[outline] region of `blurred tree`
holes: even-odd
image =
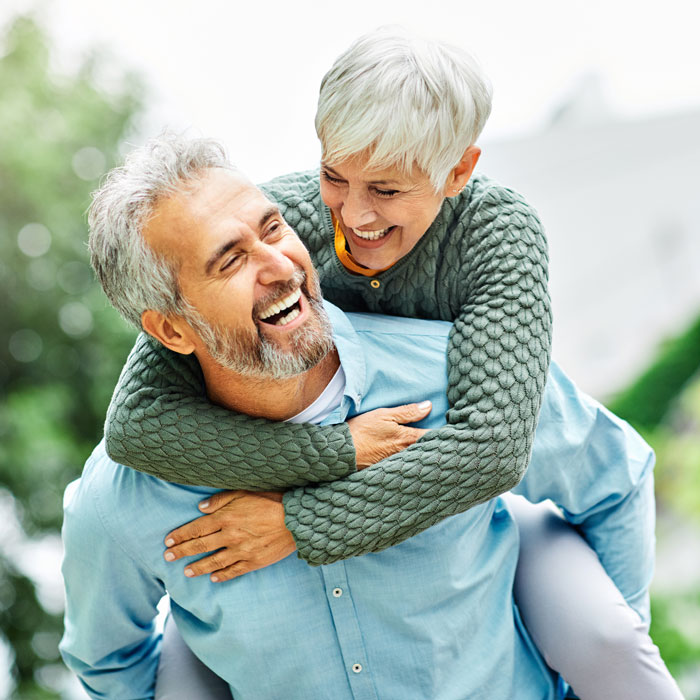
[[[672,512],[695,530],[700,526],[700,317],[684,333],[663,343],[654,362],[628,387],[607,404],[611,409],[634,425],[654,448],[658,459],[655,472],[657,501],[661,512]],[[688,590],[681,587],[672,591],[655,592],[652,601],[652,620],[651,633],[673,675],[683,684],[685,678],[693,679],[685,693],[689,700],[700,698],[697,680],[700,676],[700,643],[696,634],[700,626],[700,589],[693,587]]]
[[[641,430],[652,430],[660,424],[684,387],[694,374],[700,370],[700,317],[686,330],[677,337],[667,340],[662,346],[657,357],[643,374],[608,403],[611,410],[624,418]]]
[[[0,487],[14,496],[23,529],[30,537],[56,531],[60,527],[62,494],[67,483],[78,475],[90,450],[99,439],[110,393],[134,335],[107,303],[89,268],[84,213],[100,176],[120,159],[119,146],[141,109],[141,86],[133,75],[109,75],[110,91],[98,88],[108,62],[97,54],[91,54],[71,76],[52,72],[51,48],[46,34],[34,18],[17,17],[7,26],[0,50],[0,294],[4,304],[0,320]],[[43,679],[51,676],[39,671],[58,662],[56,644],[61,632],[61,618],[41,607],[33,583],[3,556],[0,546],[0,623],[14,659],[13,673],[17,698],[58,697]]]

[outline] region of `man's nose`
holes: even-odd
[[[373,223],[377,217],[373,207],[371,199],[367,193],[349,189],[341,208],[341,216],[345,225],[352,228],[359,228]]]
[[[264,248],[260,252],[261,256],[260,267],[258,277],[260,283],[264,285],[287,281],[294,275],[296,268],[295,262],[287,256],[284,251],[279,249],[275,246],[263,244]]]

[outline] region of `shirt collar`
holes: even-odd
[[[342,310],[324,299],[324,306],[332,323],[334,340],[339,356],[340,362],[346,377],[344,396],[354,403],[354,410],[358,413],[363,395],[366,378],[366,367],[364,351],[358,335],[347,316]]]

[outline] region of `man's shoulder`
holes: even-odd
[[[63,503],[64,516],[63,527],[63,536],[66,546],[74,542],[97,537],[104,537],[110,530],[108,513],[104,510],[105,505],[116,504],[117,493],[112,493],[111,485],[114,481],[116,464],[107,456],[103,440],[96,447],[86,462],[81,477],[70,483],[65,489]],[[108,498],[112,494],[114,499]]]
[[[653,450],[643,438],[629,423],[610,411],[605,406],[582,390],[577,385],[554,360],[550,366],[535,438],[535,446],[540,447],[547,443],[568,445],[581,456],[591,449],[603,453],[605,449],[616,450],[618,445],[624,445],[625,459],[641,473],[653,468],[654,456]],[[535,449],[533,457],[537,454]]]
[[[408,387],[427,371],[430,376],[423,389],[437,388],[438,396],[434,399],[438,404],[445,396],[445,371],[447,340],[451,327],[449,322],[360,313],[346,313],[326,302],[334,332],[334,336],[343,367],[348,377],[363,376],[376,393],[378,385],[375,381],[380,374],[390,384]],[[414,400],[408,394],[404,397],[400,392],[390,399],[397,404]]]
[[[413,318],[367,313],[357,313],[349,312],[347,316],[355,331],[360,334],[368,334],[372,336],[411,338],[417,339],[424,338],[435,338],[441,341],[445,341],[452,327],[452,323],[447,321]]]
[[[162,529],[161,519],[176,518],[178,509],[184,504],[196,503],[198,499],[191,492],[197,489],[167,482],[117,463],[107,455],[103,439],[97,446],[87,460],[81,477],[67,486],[64,496],[64,522],[69,531],[92,527],[111,534],[118,539],[128,539],[136,530],[152,528]],[[207,493],[212,490],[201,489]]]
[[[439,342],[445,343],[453,324],[445,321],[413,318],[361,312],[346,312],[328,301],[324,301],[324,305],[328,313],[336,335],[356,335],[361,338],[368,337],[382,337],[386,339],[397,338],[401,339],[434,338]]]

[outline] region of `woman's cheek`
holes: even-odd
[[[328,184],[322,182],[320,188],[320,193],[323,201],[326,206],[332,209],[337,209],[337,203],[338,198],[336,194]]]

